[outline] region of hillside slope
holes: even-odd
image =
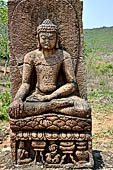
[[[93,51],[94,52],[98,54],[108,54],[113,52],[113,27],[102,27],[102,28],[86,29],[84,29],[84,40],[87,44],[87,47],[92,49]]]
[[[113,27],[104,27],[102,28],[88,29],[84,30],[85,50],[85,58],[87,74],[88,97],[88,99],[92,109],[93,127],[93,149],[108,150],[113,152],[113,125],[112,127],[113,121]]]

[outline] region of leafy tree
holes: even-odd
[[[0,56],[2,56],[8,59],[9,54],[9,50],[8,37],[8,14],[7,3],[5,1],[1,0],[0,1]]]

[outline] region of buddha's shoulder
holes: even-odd
[[[25,57],[26,58],[36,58],[34,57],[38,56],[42,55],[42,52],[38,49],[31,51],[26,54]]]
[[[58,55],[62,56],[63,60],[68,59],[72,58],[71,57],[71,56],[68,52],[64,50],[58,49],[57,51]]]
[[[26,62],[30,63],[36,59],[37,58],[38,59],[39,57],[39,60],[42,55],[42,52],[38,49],[31,51],[26,54],[24,58],[24,62]]]
[[[63,50],[64,59],[71,59],[71,56],[67,51]]]
[[[58,53],[62,56],[63,60],[71,59],[71,56],[67,51],[63,50],[58,50]]]

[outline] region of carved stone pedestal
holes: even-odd
[[[23,164],[27,164],[31,162],[40,163],[42,163],[49,167],[74,167],[78,168],[83,167],[93,167],[92,148],[91,124],[91,119],[82,119],[69,116],[65,116],[65,119],[63,119],[63,116],[59,115],[59,116],[54,114],[50,116],[50,114],[48,114],[44,116],[37,116],[32,118],[32,121],[31,125],[27,118],[24,119],[23,122],[19,119],[17,120],[11,119],[11,122],[10,122],[12,130],[11,137],[11,142],[12,156],[14,163],[22,165]],[[55,126],[59,127],[59,132],[54,130]],[[71,129],[75,129],[74,124],[76,124],[76,128],[78,128],[78,132],[76,132],[76,130]],[[34,122],[34,120],[40,120],[39,122]],[[33,127],[34,126],[33,130],[27,130]],[[48,126],[49,130],[42,130],[47,128]],[[87,128],[86,132],[83,128]],[[77,121],[78,123],[79,126],[77,126]]]
[[[53,132],[38,132],[34,131],[32,132],[24,132],[12,133],[11,137],[11,141],[12,145],[11,146],[12,151],[12,155],[14,163],[22,165],[23,164],[27,164],[33,161],[36,163],[44,163],[46,166],[51,167],[79,167],[77,168],[84,167],[93,167],[93,162],[91,146],[92,148],[91,135],[90,133],[81,133],[59,132],[61,133]]]

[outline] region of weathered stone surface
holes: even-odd
[[[89,133],[83,134],[85,133],[70,132],[66,131],[68,132],[60,132],[62,133],[52,131],[46,132],[29,131],[28,131],[27,134],[27,136],[25,140],[32,140],[34,139],[35,141],[39,140],[37,141],[42,140],[53,140],[57,141],[58,140],[63,141],[61,140],[66,141],[64,140],[71,141],[69,140],[74,141],[74,140],[78,141],[76,143],[77,147],[79,145],[77,144],[84,143],[84,145],[85,147],[87,142],[85,141],[88,141],[88,146],[91,151],[91,146],[92,144],[89,138],[88,137],[87,139],[87,134],[91,137],[90,138],[92,138],[91,134]],[[13,137],[11,132],[11,140],[14,140],[12,141],[17,140],[17,141],[23,139],[24,139],[24,134],[26,134],[26,132],[22,131],[24,132],[19,131],[14,133],[13,132]],[[85,136],[85,140],[80,137],[80,135],[81,135],[84,134]]]
[[[82,17],[82,3],[78,0],[67,1],[65,0],[58,0],[60,1],[52,0],[50,1],[48,0],[41,2],[38,0],[29,1],[25,0],[26,1],[18,0],[8,0],[8,10],[9,24],[8,22],[9,30],[10,48],[11,58],[10,62],[13,67],[13,69],[11,69],[11,79],[15,77],[16,77],[16,81],[12,80],[12,97],[13,99],[16,93],[19,88],[21,80],[22,70],[23,61],[25,55],[29,52],[35,49],[36,49],[37,45],[36,38],[35,39],[37,25],[39,25],[44,19],[48,18],[52,20],[58,26],[60,34],[61,43],[63,47],[64,48],[70,53],[73,59],[75,68],[77,67],[76,62],[78,62],[77,73],[79,92],[81,97],[86,98],[86,81],[84,71],[85,71],[84,66],[84,64],[82,60],[83,54],[83,40]],[[16,86],[17,88],[14,87]]]
[[[77,150],[76,155],[80,162],[81,161],[85,161],[83,162],[87,161],[88,157],[89,156],[87,151],[78,151]]]
[[[16,141],[16,146],[18,146],[20,147],[15,150],[17,150],[18,158],[19,159],[18,162],[20,164],[25,164],[23,163],[28,162],[32,161],[36,159],[42,162],[44,162],[52,164],[54,166],[60,166],[56,163],[60,163],[62,167],[63,165],[61,164],[66,164],[72,166],[73,165],[68,159],[68,162],[66,163],[65,158],[69,156],[72,161],[75,165],[76,162],[76,166],[79,166],[85,163],[86,165],[89,158],[90,162],[90,165],[92,165],[91,163],[92,159],[92,155],[91,157],[92,151],[86,149],[90,146],[88,146],[88,142],[86,138],[85,142],[82,138],[80,138],[81,135],[82,137],[83,133],[78,134],[73,132],[73,133],[68,132],[66,133],[62,132],[61,134],[58,132],[48,132],[50,133],[45,132],[41,133],[42,132],[38,133],[35,131],[31,132],[27,132],[29,133],[23,132],[23,134],[21,135],[19,135],[19,132],[14,133],[13,136],[13,140],[14,144]],[[26,138],[23,138],[19,136],[23,136],[24,136],[27,135]],[[84,147],[83,150],[82,150],[78,147]],[[16,160],[16,155],[13,156],[15,156],[14,160]],[[78,139],[76,138],[78,135],[79,137]],[[46,156],[44,156],[44,153],[46,153]],[[89,134],[90,136],[92,135],[90,134]],[[81,142],[78,141],[81,140]],[[60,152],[60,156],[59,154]]]
[[[10,50],[11,56],[10,64],[11,66],[11,78],[12,88],[11,86],[12,101],[8,111],[10,116],[11,138],[11,148],[14,164],[27,164],[31,162],[38,163],[42,162],[44,164],[51,167],[62,167],[66,166],[73,167],[93,167],[92,151],[91,121],[91,109],[87,102],[86,86],[85,69],[83,59],[83,39],[82,16],[82,2],[79,0],[32,0],[33,1],[25,0],[9,0],[8,3],[9,23],[8,21],[9,29]]]
[[[55,170],[70,170],[70,168],[66,167],[58,168],[60,167],[56,168],[53,168],[45,167],[45,165],[41,164],[34,164],[34,162],[31,164],[19,166],[16,165],[16,166],[12,163],[11,154],[11,152],[10,151],[6,151],[4,152],[0,152],[0,169],[3,170],[31,170],[31,169],[34,170],[38,169],[39,170],[52,170],[50,169]],[[108,151],[102,151],[94,150],[93,153],[93,155],[95,163],[93,170],[112,170],[113,168],[113,163],[112,165],[113,159],[113,153]],[[84,168],[84,170],[92,170],[92,168]],[[71,169],[74,170],[76,169],[72,167]]]
[[[42,141],[32,141],[32,147],[35,148],[44,149],[46,145],[46,143]]]
[[[15,131],[22,130],[31,130],[31,126],[33,131],[34,130],[36,129],[39,130],[39,129],[44,130],[48,129],[49,130],[57,130],[55,131],[64,130],[69,130],[78,132],[82,131],[83,132],[90,132],[91,130],[91,120],[89,119],[84,119],[75,117],[67,116],[66,115],[66,120],[64,120],[63,115],[52,114],[52,113],[50,114],[45,114],[41,116],[35,116],[31,118],[17,119],[10,119],[10,128]],[[72,124],[67,122],[72,122],[70,121],[74,122]],[[84,135],[80,137],[84,138]],[[49,121],[48,119],[49,116]]]

